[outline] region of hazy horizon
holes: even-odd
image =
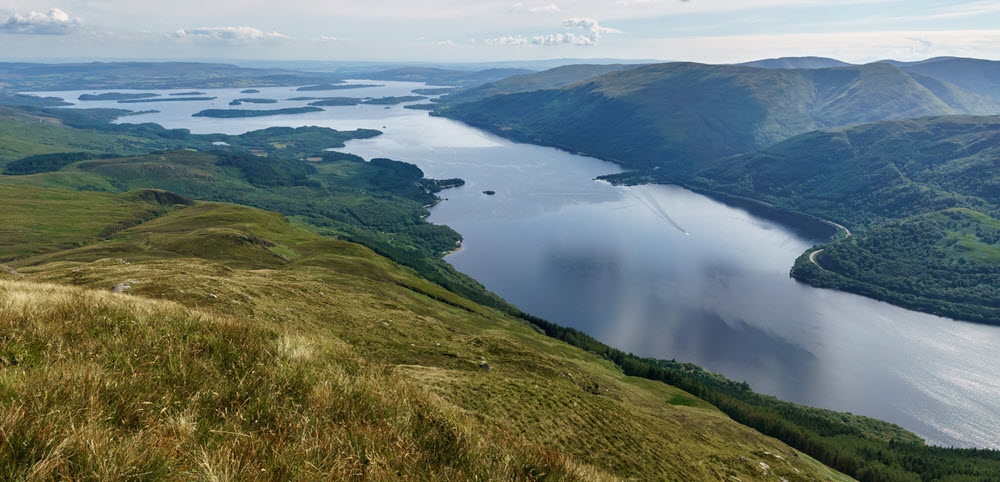
[[[6,47],[0,58],[10,61],[119,60],[338,61],[416,62],[491,62],[589,58],[654,59],[716,63],[734,63],[766,58],[801,56],[829,57],[853,64],[887,59],[910,61],[942,56],[1000,58],[1000,3],[976,0],[958,2],[878,0],[823,1],[819,0],[686,0],[583,0],[479,1],[429,0],[417,4],[383,0],[364,2],[286,2],[278,5],[264,1],[195,3],[187,0],[166,3],[129,3],[118,0],[1,0],[0,5],[0,41]]]

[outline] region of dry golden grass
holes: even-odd
[[[532,479],[546,474],[557,479],[601,478],[599,473],[578,466],[561,455],[500,432],[485,430],[396,376],[384,364],[366,363],[342,344],[295,335],[281,335],[254,320],[201,312],[172,302],[50,284],[0,280],[0,331],[6,334],[0,343],[0,444],[0,476],[3,480],[70,478],[106,480],[180,478],[204,480],[433,479],[441,480]]]

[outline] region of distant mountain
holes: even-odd
[[[486,98],[494,95],[557,88],[585,80],[608,73],[637,67],[639,65],[611,64],[578,64],[558,67],[540,72],[513,76],[446,96],[442,101],[448,103],[470,102]]]
[[[518,140],[553,145],[602,157],[633,168],[652,167],[689,168],[702,161],[760,149],[800,133],[888,119],[1000,111],[996,102],[935,79],[915,79],[895,66],[883,63],[812,70],[764,69],[741,66],[671,63],[652,65],[614,72],[562,88],[493,96],[478,101],[441,107],[435,114],[452,117]]]
[[[474,86],[492,82],[515,75],[527,74],[535,71],[524,69],[502,68],[473,71],[454,70],[424,67],[404,67],[364,75],[367,79],[395,81],[407,81],[424,82],[431,85],[456,86]]]
[[[916,62],[886,61],[908,72],[913,72],[930,76],[946,81],[968,90],[989,96],[1000,103],[1000,61],[995,61],[969,58],[947,57],[939,57]]]
[[[762,68],[777,69],[813,69],[839,67],[853,65],[836,59],[821,57],[782,57],[780,58],[765,59],[735,64],[737,65]]]

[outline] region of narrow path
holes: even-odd
[[[846,232],[846,236],[844,237],[850,237],[852,234],[850,230],[844,226],[835,222],[827,220],[822,220],[841,229],[845,231]]]
[[[823,251],[823,249],[820,249],[813,252],[809,254],[809,260],[815,265],[821,269],[825,269],[817,263],[815,256],[819,253]],[[849,237],[850,233],[848,230],[848,235]]]

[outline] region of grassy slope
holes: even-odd
[[[0,106],[0,163],[33,155],[60,152],[87,151],[110,152],[137,152],[153,144],[147,139],[130,136],[84,132],[64,126],[60,119],[27,113],[17,109]]]
[[[563,88],[490,97],[476,102],[442,107],[436,114],[452,117],[519,140],[545,143],[591,154],[631,167],[658,167],[686,170],[699,162],[761,148],[797,134],[813,130],[895,118],[977,112],[997,112],[1000,106],[990,99],[943,83],[935,88],[947,98],[938,98],[932,91],[897,68],[885,63],[823,69],[786,70],[684,63],[671,63],[645,66],[607,74]]]
[[[98,476],[277,478],[307,479],[337,477],[469,479],[541,477],[599,479],[609,476],[711,481],[735,476],[743,480],[824,480],[832,474],[782,444],[740,425],[694,397],[668,385],[624,376],[608,362],[537,333],[530,326],[450,293],[358,245],[326,238],[287,224],[279,214],[230,205],[206,203],[177,210],[121,232],[106,241],[18,260],[12,266],[21,272],[0,280],[0,322],[11,335],[0,340],[0,427],[14,450],[0,452],[0,472],[7,477]],[[127,196],[77,192],[99,218]],[[37,204],[55,210],[65,202],[53,191],[18,185]],[[92,238],[100,222],[80,223],[78,236]],[[110,294],[109,287],[128,282],[128,293]],[[3,251],[23,249],[24,240],[2,246]],[[51,219],[49,229],[64,226],[64,219]],[[479,369],[481,359],[490,362],[490,371]]]

